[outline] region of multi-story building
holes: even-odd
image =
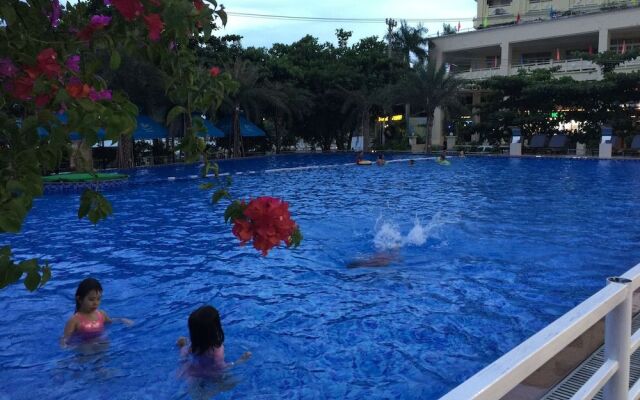
[[[438,65],[446,64],[457,77],[467,80],[481,80],[492,76],[516,74],[520,69],[529,69],[557,67],[556,76],[570,76],[577,80],[588,80],[601,79],[602,75],[598,66],[587,60],[580,59],[578,54],[600,52],[610,50],[623,53],[635,49],[640,49],[640,1],[574,0],[477,0],[478,5],[475,23],[476,31],[431,38],[429,45],[431,55]],[[443,141],[443,116],[441,111],[436,111],[432,136],[435,145]],[[640,60],[634,59],[619,65],[616,71],[635,71],[640,69]],[[481,100],[477,92],[472,98],[475,105]]]

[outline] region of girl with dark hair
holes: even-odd
[[[224,357],[224,333],[221,324],[219,313],[214,307],[208,305],[199,308],[189,316],[188,323],[191,344],[187,347],[187,340],[184,336],[178,339],[177,344],[181,349],[181,355],[185,357],[191,355],[191,362],[186,371],[191,375],[207,375],[207,372],[214,372],[234,365],[245,361],[251,357],[251,352],[245,352],[236,362],[226,363]]]
[[[100,337],[103,333],[105,324],[117,320],[127,325],[131,325],[134,322],[125,318],[111,319],[104,310],[99,310],[103,290],[99,281],[93,278],[85,278],[79,285],[76,291],[75,298],[76,305],[74,314],[68,321],[65,326],[61,343],[64,347],[72,337],[76,337],[83,341]]]

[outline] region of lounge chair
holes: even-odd
[[[549,142],[548,147],[549,151],[552,153],[558,152],[562,152],[567,153],[569,146],[569,139],[566,135],[562,134],[557,134],[552,136]]]
[[[547,135],[541,134],[535,134],[537,135],[533,135],[531,139],[529,144],[528,149],[534,152],[537,152],[542,151],[546,149],[547,145],[548,138]]]
[[[635,153],[639,153],[640,151],[640,134],[633,136],[633,138],[630,146],[626,151],[626,152]]]
[[[622,137],[618,136],[612,136],[611,138],[612,150],[612,154],[623,154],[624,150],[624,141]]]

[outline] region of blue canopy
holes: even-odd
[[[224,132],[215,126],[212,122],[208,120],[204,120],[204,124],[207,129],[207,133],[206,131],[207,136],[214,137],[220,137],[220,138],[225,136]]]
[[[240,128],[240,132],[241,136],[246,137],[260,137],[267,136],[265,132],[257,126],[249,121],[243,116],[239,116]],[[232,117],[225,117],[220,121],[219,126],[226,136],[232,134]]]
[[[139,115],[137,118],[137,126],[133,134],[133,138],[136,140],[147,140],[167,137],[167,129],[162,125],[147,116]],[[60,113],[56,115],[60,122],[65,123],[68,121],[68,117],[66,113]],[[41,137],[48,136],[48,131],[42,127],[37,127],[38,133]],[[71,140],[80,140],[81,138],[77,132],[73,132],[69,135]],[[102,127],[98,132],[98,137],[101,141],[105,139],[105,132]]]
[[[221,138],[225,136],[224,132],[222,131],[213,124],[210,120],[206,119],[201,116],[197,114],[192,114],[194,118],[195,117],[200,118],[203,122],[206,129],[206,131],[204,132],[200,132],[199,131],[198,136],[202,136],[217,137]]]
[[[65,125],[68,121],[68,117],[66,112],[56,113],[57,119]],[[46,128],[42,127],[37,127],[37,131],[40,137],[44,137],[50,135]],[[71,140],[81,140],[80,134],[76,132],[71,132],[69,136]],[[105,137],[105,131],[101,128],[98,132],[98,138],[103,141]]]
[[[168,133],[166,128],[164,126],[147,116],[139,115],[137,118],[137,126],[133,134],[133,138],[137,140],[146,140],[166,138]]]

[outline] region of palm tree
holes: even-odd
[[[297,87],[289,82],[275,82],[269,85],[272,90],[284,96],[284,103],[278,102],[273,105],[273,113],[275,132],[275,137],[276,153],[280,153],[281,143],[281,127],[290,126],[296,121],[300,121],[304,116],[309,114],[313,106],[313,99],[311,94],[308,90]]]
[[[421,24],[414,28],[408,25],[406,21],[402,20],[400,26],[394,34],[393,42],[397,50],[401,53],[406,66],[410,66],[411,54],[412,54],[417,58],[419,63],[422,63],[426,58],[428,54],[426,48],[428,41],[426,36],[428,29]]]
[[[373,108],[382,104],[384,89],[370,89],[363,87],[359,90],[348,90],[340,86],[337,86],[344,97],[344,102],[341,109],[342,113],[347,115],[347,121],[350,121],[352,125],[359,125],[363,136],[363,151],[366,152],[369,150],[369,141],[372,112]]]
[[[236,59],[233,64],[225,64],[224,68],[237,83],[237,89],[228,96],[224,101],[222,107],[223,111],[230,112],[232,116],[233,127],[232,131],[233,155],[235,157],[241,156],[241,139],[239,125],[239,118],[241,110],[245,112],[248,118],[255,121],[259,119],[268,107],[275,107],[281,109],[287,109],[285,93],[275,90],[266,78],[264,71],[246,60]]]
[[[424,109],[427,119],[427,126],[426,151],[430,153],[431,147],[431,133],[433,126],[433,122],[435,111],[438,107],[447,107],[457,102],[456,94],[462,83],[447,72],[445,66],[436,67],[435,62],[426,61],[416,65],[408,72],[400,82],[389,89],[387,101],[391,104],[396,104],[401,102],[405,102]]]

